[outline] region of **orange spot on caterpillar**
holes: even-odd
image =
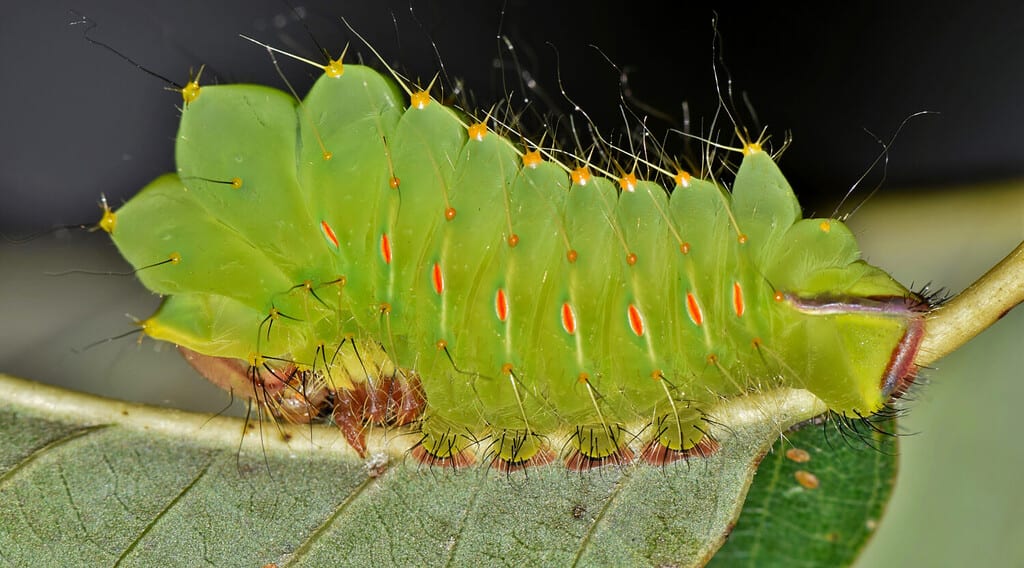
[[[379,309],[382,314],[388,314],[392,311],[392,307],[389,303],[385,302],[384,302],[379,305]]]
[[[637,182],[636,176],[632,173],[630,173],[625,175],[619,180],[619,184],[622,190],[630,192],[634,192],[636,188]]]
[[[745,310],[745,306],[744,301],[742,288],[739,282],[734,282],[733,287],[733,303],[735,312],[739,318],[742,316]]]
[[[512,374],[514,367],[511,363],[506,363],[502,365],[501,370],[501,374],[503,374],[507,375]]]
[[[692,177],[688,172],[680,170],[673,178],[676,186],[689,187]]]
[[[819,479],[813,474],[804,470],[798,470],[794,473],[794,477],[799,484],[806,489],[811,490],[817,489],[820,485]]]
[[[742,245],[747,243],[748,239],[747,235],[743,234],[739,234],[737,238],[738,243]]]
[[[686,296],[687,311],[691,320],[697,325],[701,325],[703,321],[703,317],[701,309],[694,294],[689,291]]]
[[[508,246],[513,248],[517,246],[519,242],[520,238],[517,234],[513,233],[513,234],[509,236],[508,241],[507,239]]]
[[[756,349],[760,349],[762,342],[761,338],[757,337],[754,337],[752,341],[752,346]]]
[[[333,153],[329,151],[325,150],[322,152],[322,156],[323,160],[328,161],[332,159],[333,155]]]
[[[574,334],[576,330],[576,317],[573,309],[570,304],[566,302],[561,306],[561,317],[563,328],[570,335]]]
[[[585,372],[580,372],[577,378],[578,383],[583,384],[585,384],[589,382],[589,374]]]
[[[805,450],[797,448],[790,448],[785,453],[786,457],[790,460],[797,463],[805,463],[811,460],[810,454]]]
[[[714,354],[709,354],[706,359],[708,364],[713,366],[717,366],[718,364],[718,356]]]
[[[626,261],[628,265],[632,266],[636,264],[638,260],[637,254],[633,253],[628,253],[626,257]]]
[[[651,372],[651,376],[652,380],[656,381],[660,381],[664,378],[663,371],[659,369],[657,369]]]
[[[392,259],[392,252],[390,242],[387,233],[383,233],[381,238],[380,245],[380,249],[382,257],[386,264],[390,264]]]
[[[326,75],[333,78],[338,78],[342,76],[344,72],[344,67],[341,60],[331,60],[328,64],[324,66],[324,70]]]
[[[831,224],[829,220],[824,220],[820,222],[819,227],[821,231],[825,233],[829,233],[831,229]]]
[[[478,141],[482,141],[485,136],[487,132],[487,127],[485,123],[476,123],[468,127],[468,134],[469,138]]]
[[[446,220],[450,221],[453,220],[456,216],[456,212],[455,208],[451,207],[447,207],[444,214],[446,219]]]
[[[643,336],[644,330],[644,324],[642,316],[637,308],[632,303],[628,307],[628,318],[629,324],[633,332],[638,336]]]
[[[780,302],[784,300],[784,295],[781,291],[776,291],[773,296],[773,298],[776,302]]]
[[[505,292],[502,288],[499,288],[496,293],[495,304],[496,314],[499,320],[503,322],[507,320],[508,316],[508,304]]]
[[[442,271],[439,263],[434,263],[432,270],[432,280],[433,286],[437,294],[442,294],[444,287],[444,281]]]
[[[680,252],[685,255],[690,253],[690,248],[691,248],[689,243],[688,242],[684,242],[680,244]]]
[[[528,167],[532,169],[536,168],[539,164],[543,162],[543,158],[539,151],[534,150],[526,152],[523,156],[522,160],[524,167]]]
[[[174,252],[169,255],[168,260],[171,264],[178,264],[182,261],[182,256],[178,252]]]
[[[400,180],[399,178],[395,176],[391,176],[389,180],[389,185],[391,189],[398,189],[400,185]]]
[[[413,93],[410,98],[410,107],[417,109],[424,109],[429,103],[431,99],[429,93],[425,91],[418,91],[420,92]]]
[[[762,150],[761,144],[756,142],[752,142],[744,145],[742,152],[744,156],[750,155],[761,152]]]
[[[567,253],[567,259],[569,263],[574,263],[577,261],[578,257],[578,252],[574,249],[570,249]]]
[[[582,185],[586,185],[591,178],[591,174],[586,166],[583,166],[572,171],[570,175],[573,184]]]
[[[441,339],[436,342],[436,347],[439,351],[444,350],[447,348],[448,344],[446,340]]]
[[[339,242],[335,233],[332,227],[324,220],[322,220],[320,226],[322,232],[328,241],[332,244],[335,249],[339,248]]]

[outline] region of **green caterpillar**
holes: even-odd
[[[281,91],[254,85],[187,86],[176,150],[177,173],[159,177],[115,213],[107,208],[100,223],[149,289],[166,297],[156,314],[141,323],[145,335],[178,344],[194,367],[217,384],[251,398],[290,421],[307,421],[329,412],[355,450],[365,454],[364,430],[368,424],[414,424],[422,436],[412,454],[422,462],[464,467],[480,457],[507,471],[548,462],[562,446],[567,467],[578,469],[633,460],[635,448],[646,463],[661,464],[715,450],[703,427],[722,398],[784,386],[809,389],[837,413],[858,417],[875,413],[912,383],[925,303],[883,272],[861,261],[855,238],[841,221],[802,218],[797,200],[770,156],[757,141],[746,141],[731,192],[712,180],[646,163],[647,172],[673,181],[671,191],[628,170],[614,175],[583,160],[569,166],[541,147],[515,144],[484,122],[474,122],[422,92],[400,87],[370,68],[331,61],[302,103]]]

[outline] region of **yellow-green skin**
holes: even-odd
[[[883,272],[860,261],[855,239],[842,222],[801,218],[799,204],[769,154],[750,146],[730,192],[707,180],[689,179],[669,192],[651,181],[624,185],[596,176],[572,185],[567,168],[548,160],[525,168],[521,150],[493,131],[471,139],[461,116],[435,101],[409,110],[392,82],[366,66],[346,65],[341,77],[322,76],[301,104],[280,90],[248,85],[207,86],[184,108],[176,149],[178,172],[160,177],[117,211],[113,240],[151,290],[167,297],[157,313],[144,323],[147,334],[205,354],[249,360],[277,356],[315,369],[348,336],[361,345],[381,344],[397,367],[419,373],[427,402],[422,424],[426,447],[445,458],[439,439],[456,432],[467,440],[505,431],[541,435],[582,428],[669,424],[654,434],[670,449],[688,448],[700,439],[696,423],[724,396],[781,386],[808,388],[837,412],[871,414],[886,401],[880,381],[912,315],[885,313],[806,313],[786,298],[907,297],[908,291]],[[615,450],[577,443],[588,456],[599,457]],[[505,320],[496,302],[499,288],[505,295]],[[385,234],[391,252],[390,263],[381,249]],[[688,293],[701,311],[696,318]]]

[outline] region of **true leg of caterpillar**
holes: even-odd
[[[384,425],[399,426],[407,424],[417,419],[422,411],[425,402],[418,376],[413,373],[406,373],[396,370],[393,375],[378,375],[374,381],[356,382],[352,389],[338,389],[333,412],[333,420],[342,431],[349,445],[359,453],[362,458],[366,456],[365,430],[368,425]]]
[[[294,364],[285,362],[276,367],[266,363],[259,366],[254,366],[238,359],[201,354],[179,345],[179,350],[188,363],[207,380],[232,394],[255,402],[270,411],[271,415],[291,423],[308,423],[316,419],[329,402],[329,392],[325,385],[315,378],[313,372],[297,370]]]

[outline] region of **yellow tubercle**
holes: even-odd
[[[184,103],[187,105],[193,102],[198,98],[201,89],[198,83],[198,78],[189,82],[181,89],[181,93]]]
[[[742,152],[744,156],[750,155],[762,152],[762,147],[760,143],[756,142],[752,142],[744,145]]]
[[[469,138],[473,140],[482,141],[487,132],[487,128],[486,124],[481,122],[482,123],[476,123],[468,127],[468,134]]]
[[[410,104],[412,108],[420,109],[424,109],[428,105],[430,101],[430,96],[428,92],[424,91],[420,91],[412,94],[411,97]]]
[[[338,78],[342,76],[344,72],[344,67],[342,62],[339,58],[339,60],[332,60],[326,65],[324,67],[325,74],[329,77]]]
[[[199,83],[202,73],[205,68],[205,65],[200,67],[199,71],[184,87],[180,89],[180,93],[184,102],[186,107],[193,102],[199,97],[201,89]]]
[[[110,209],[104,197],[101,202],[101,206],[103,210],[103,213],[101,218],[97,225],[101,229],[109,234],[113,233],[116,227],[117,221],[117,215],[114,211]]]

